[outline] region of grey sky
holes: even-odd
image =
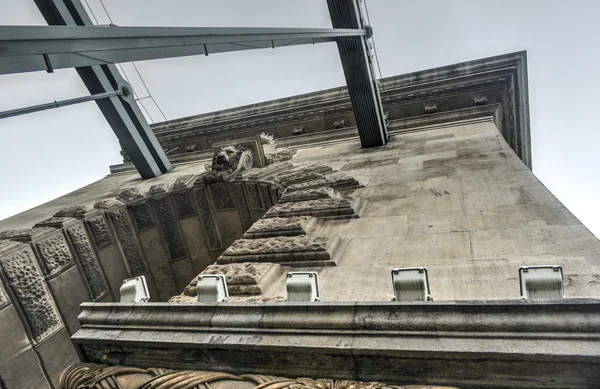
[[[528,52],[533,171],[552,192],[585,224],[600,237],[600,183],[598,179],[600,134],[596,129],[596,92],[600,87],[596,69],[600,54],[598,49],[600,1],[519,0],[491,1],[477,0],[367,0],[383,77],[524,49]],[[344,80],[335,46],[327,44],[142,62],[137,64],[151,92],[169,119],[343,85]],[[0,219],[4,218],[86,185],[108,174],[108,165],[120,162],[118,142],[94,102],[0,121],[1,140],[0,171],[2,186],[0,193]],[[330,27],[325,0],[178,0],[103,0],[116,25],[179,26],[231,26]],[[30,73],[0,77],[0,110],[8,109],[88,94],[74,70],[62,70],[53,74]],[[0,24],[45,24],[32,0],[0,0]],[[145,91],[130,64],[123,66],[140,96],[145,96]],[[98,0],[87,0],[102,25],[109,21]],[[161,115],[148,99],[144,101],[153,119],[161,121]]]

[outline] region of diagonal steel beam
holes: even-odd
[[[224,52],[254,49],[273,48],[294,45],[334,42],[339,37],[365,36],[366,32],[360,29],[259,28],[193,28],[171,27],[147,27],[23,26],[0,26],[0,74],[4,74],[40,70],[47,70],[49,65],[54,69],[65,68],[193,55],[205,55]]]
[[[171,170],[172,166],[136,103],[131,99],[127,99],[122,96],[114,96],[95,101],[114,131],[124,149],[130,157],[132,161],[142,178],[149,178],[156,177]],[[79,0],[34,0],[49,25],[62,25],[77,26],[92,25],[91,20]],[[91,94],[95,95],[110,92],[118,89],[124,82],[115,65],[105,64],[106,65],[81,67],[76,69]]]
[[[387,144],[388,136],[377,80],[374,74],[372,59],[368,48],[366,35],[356,37],[342,37],[337,39],[337,43],[341,61],[344,72],[362,146],[367,147],[381,146]],[[347,29],[365,29],[360,13],[360,9],[356,0],[327,0],[328,6],[333,27]]]

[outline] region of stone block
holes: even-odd
[[[217,260],[217,264],[223,264],[249,262],[269,262],[278,263],[285,266],[334,266],[337,260],[337,256],[343,247],[343,241],[338,236],[297,236],[293,237],[276,237],[256,239],[240,239],[234,242]]]
[[[264,218],[257,221],[241,238],[248,239],[265,238],[269,237],[284,236],[309,235],[314,229],[317,223],[317,219],[310,216],[296,216],[281,218],[277,217],[273,218]]]
[[[250,295],[259,295],[263,293],[265,289],[269,287],[271,283],[282,275],[283,271],[281,265],[272,263],[234,263],[225,265],[210,265],[200,274],[220,274],[225,275],[227,282],[229,296]],[[184,290],[184,294],[188,296],[197,296],[197,277],[195,277]]]
[[[334,219],[357,218],[364,204],[358,199],[353,200],[344,198],[324,198],[322,199],[294,202],[280,203],[274,206],[265,214],[264,218],[303,216],[313,216],[319,218]]]
[[[299,190],[291,192],[285,192],[279,201],[279,203],[295,202],[300,201],[314,200],[324,198],[330,198],[334,197],[334,192],[332,188],[328,187],[318,187],[320,188],[315,188],[303,190]]]

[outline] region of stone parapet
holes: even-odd
[[[322,303],[170,304],[83,304],[81,316],[82,330],[72,338],[82,351],[86,361],[146,367],[159,361],[164,368],[215,370],[236,373],[323,377],[386,382],[392,384],[432,384],[476,388],[596,387],[598,367],[600,363],[600,299],[566,299],[560,301],[536,302],[521,300],[423,302],[419,303],[364,302],[352,303]]]

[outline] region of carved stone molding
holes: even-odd
[[[142,231],[151,228],[155,226],[155,224],[147,204],[145,201],[144,203],[133,205],[128,205],[127,209],[128,208],[131,213],[137,232]]]
[[[283,237],[277,237],[254,239],[240,239],[236,241],[230,246],[224,252],[217,260],[217,264],[223,264],[247,262],[271,262],[289,266],[330,266],[335,265],[334,256],[335,250],[340,246],[341,240],[336,236],[305,236]]]
[[[424,105],[423,108],[425,114],[432,114],[437,112],[438,110],[438,105],[436,104],[426,104],[428,105]]]
[[[235,182],[231,184],[231,189],[236,207],[240,218],[242,228],[245,230],[249,228],[252,224],[252,218],[249,207],[247,203],[246,196],[244,190],[244,184],[241,182]]]
[[[342,172],[337,172],[328,175],[323,179],[319,179],[302,183],[290,185],[286,188],[286,192],[288,193],[296,191],[324,187],[330,187],[337,190],[342,190],[359,188],[361,185],[354,177]]]
[[[89,230],[96,249],[100,249],[114,243],[106,221],[104,215],[99,215],[94,217],[86,219],[85,222]]]
[[[55,276],[75,264],[67,242],[61,231],[56,231],[56,233],[51,235],[52,236],[40,240],[33,243],[35,250],[38,254],[40,260],[45,274],[49,277]]]
[[[328,187],[319,187],[303,190],[299,190],[291,192],[284,192],[284,193],[280,200],[280,203],[292,202],[312,200],[320,199],[325,198],[332,198],[334,194],[333,188]]]
[[[43,277],[35,262],[34,254],[28,245],[20,245],[5,249],[0,244],[0,264],[9,285],[12,290],[27,321],[29,330],[35,343],[41,342],[63,327],[58,311],[51,297]]]
[[[230,184],[218,183],[206,186],[209,190],[216,211],[227,210],[231,210],[235,209],[235,206],[232,195],[230,189],[231,189]]]
[[[193,206],[191,197],[190,193],[187,189],[186,191],[176,192],[172,193],[172,196],[177,212],[179,219],[195,215],[196,212]]]
[[[258,193],[261,200],[264,206],[264,209],[267,210],[271,207],[272,207],[274,203],[272,201],[270,194],[270,184],[265,182],[259,182],[258,185]]]
[[[146,273],[147,269],[140,249],[135,236],[128,222],[123,208],[118,208],[107,212],[112,224],[120,246],[128,265],[131,276],[141,275]]]
[[[33,228],[40,227],[45,227],[60,228],[64,227],[65,223],[75,220],[73,217],[62,217],[54,216],[52,217],[44,220],[35,224]]]
[[[194,192],[200,218],[202,222],[207,239],[208,245],[210,250],[217,250],[222,248],[222,241],[220,232],[213,218],[212,211],[211,211],[204,186],[200,186],[195,188]]]
[[[142,203],[146,200],[146,196],[144,196],[138,188],[129,188],[122,191],[117,195],[118,199],[126,204],[131,205]]]
[[[77,224],[66,229],[66,232],[69,237],[77,255],[81,267],[90,290],[90,298],[95,301],[105,296],[109,292],[109,288],[107,284],[102,271],[90,242],[83,224]]]
[[[8,230],[0,232],[0,240],[9,240],[27,243],[32,241],[34,236],[41,234],[47,233],[54,230],[54,228],[48,227],[34,227],[36,228],[26,229]]]
[[[102,199],[97,201],[94,205],[94,209],[106,210],[122,206],[123,204],[122,202],[114,198],[109,198],[105,199]]]
[[[279,236],[287,236],[308,235],[313,231],[317,223],[317,219],[309,216],[298,216],[292,217],[281,218],[277,217],[273,218],[263,218],[254,223],[242,237],[244,239],[248,239],[265,238]]]
[[[354,200],[342,198],[322,198],[321,199],[293,202],[281,202],[270,209],[264,216],[266,218],[281,217],[304,216],[312,216],[320,218],[333,219],[337,219],[354,218],[358,217],[358,212],[360,204],[358,200]]]
[[[245,183],[251,208],[255,210],[265,210],[263,203],[259,194],[258,184],[255,182],[247,182]]]
[[[138,389],[142,388],[179,389],[195,388],[200,389],[220,388],[235,389],[392,389],[453,389],[449,387],[413,385],[409,387],[389,386],[380,382],[365,382],[346,380],[319,379],[301,378],[293,379],[257,374],[249,374],[237,376],[228,373],[191,370],[174,370],[159,368],[145,368],[103,365],[99,364],[81,363],[68,367],[61,376],[60,384],[63,389],[99,388]]]
[[[175,260],[187,256],[187,249],[182,237],[183,235],[180,230],[178,221],[175,217],[173,213],[167,198],[163,197],[163,198],[151,200],[157,215],[162,232],[172,260]]]
[[[269,263],[235,263],[237,264],[219,265],[210,265],[200,274],[220,274],[225,275],[227,283],[229,295],[258,295],[262,294],[264,289],[277,279],[284,272],[279,264]],[[184,295],[192,297],[197,296],[197,277],[195,277],[184,290]]]
[[[279,181],[284,188],[294,184],[297,184],[309,181],[317,180],[321,180],[325,178],[323,174],[313,171],[309,169],[301,169],[303,170],[294,171],[278,175],[276,179]]]
[[[91,207],[84,205],[75,205],[75,206],[64,208],[53,215],[59,217],[70,217],[74,218],[81,219],[87,215],[88,213],[94,211]]]

